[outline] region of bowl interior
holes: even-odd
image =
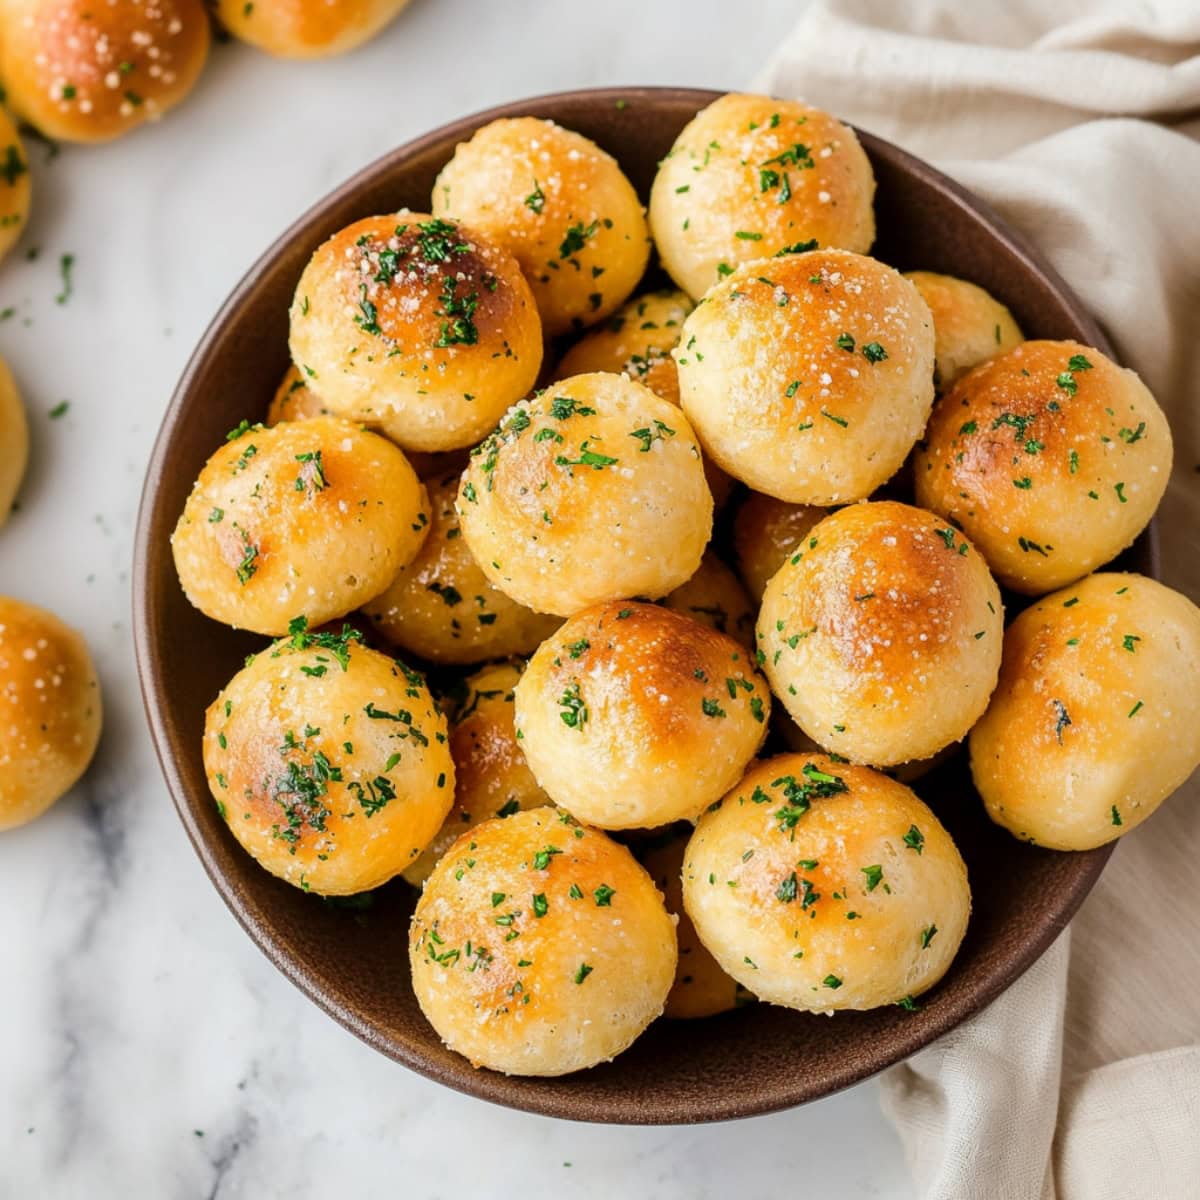
[[[895,1008],[823,1018],[757,1005],[698,1023],[660,1021],[613,1063],[559,1080],[519,1079],[477,1070],[443,1047],[417,1007],[408,978],[406,933],[415,893],[399,880],[375,894],[368,908],[332,904],[293,888],[263,872],[239,847],[219,817],[205,781],[200,748],[205,707],[263,639],[217,626],[191,607],[179,588],[168,539],[196,474],[227,431],[245,417],[259,419],[287,364],[288,304],[302,269],[317,244],[353,219],[406,206],[427,212],[434,177],[461,140],[494,116],[533,114],[578,129],[615,155],[645,198],[657,164],[687,120],[718,93],[649,88],[577,92],[528,100],[465,119],[392,152],[310,211],[260,259],[219,314],[195,354],[168,409],[148,473],[139,521],[135,575],[135,637],[148,718],[167,781],[192,842],[220,893],[245,929],[279,968],[333,1017],[378,1050],[443,1084],[513,1107],[573,1119],[634,1123],[693,1122],[751,1115],[787,1107],[833,1092],[907,1056],[992,1000],[1052,942],[1097,878],[1110,850],[1064,855],[1024,845],[987,822],[961,754],[916,785],[954,836],[968,864],[975,905],[965,942],[947,979],[912,1014]],[[931,168],[883,141],[863,134],[878,179],[876,255],[901,268],[922,267],[965,276],[1002,298],[1030,337],[1073,337],[1111,353],[1104,336],[1058,277],[988,209]],[[1146,535],[1123,557],[1123,566],[1150,572],[1152,541]]]

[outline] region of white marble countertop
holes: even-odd
[[[850,1199],[912,1195],[897,1140],[881,1115],[873,1083],[794,1112],[719,1126],[652,1130],[584,1126],[506,1111],[443,1089],[378,1056],[324,1016],[269,965],[227,912],[203,873],[171,806],[144,725],[130,641],[130,542],[143,471],[162,411],[194,343],[243,270],[296,215],[363,164],[434,125],[502,100],[580,85],[665,83],[744,87],[795,17],[798,0],[694,0],[687,7],[634,0],[419,1],[379,40],[347,59],[311,64],[281,64],[240,46],[219,46],[194,96],[162,124],[103,149],[66,149],[52,161],[33,143],[34,217],[20,247],[0,269],[0,307],[17,311],[0,325],[0,349],[17,375],[30,411],[34,454],[18,512],[0,536],[0,591],[50,607],[88,635],[103,679],[108,717],[100,754],[85,781],[39,823],[0,837],[0,1197],[167,1197],[371,1196],[762,1197],[799,1191]],[[73,296],[59,306],[61,255],[75,255]],[[56,421],[47,414],[64,399],[70,410]]]

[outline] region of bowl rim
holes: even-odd
[[[209,323],[179,378],[166,409],[148,462],[136,520],[131,591],[133,638],[139,687],[154,748],[176,811],[209,879],[236,920],[273,965],[324,1012],[369,1046],[430,1080],[479,1099],[544,1116],[620,1124],[687,1124],[744,1118],[779,1111],[838,1092],[900,1062],[981,1011],[1014,983],[1055,941],[1096,882],[1116,843],[1098,849],[1057,913],[1002,966],[981,977],[977,990],[939,1012],[931,1024],[896,1033],[885,1050],[865,1063],[847,1063],[824,1074],[818,1087],[800,1071],[789,1088],[776,1088],[750,1102],[730,1103],[715,1089],[700,1113],[685,1105],[657,1105],[654,1111],[586,1115],[561,1102],[559,1089],[546,1089],[516,1101],[503,1088],[507,1078],[483,1070],[456,1076],[417,1051],[388,1038],[312,980],[293,950],[271,931],[257,924],[221,867],[193,813],[191,799],[172,751],[172,736],[162,699],[166,684],[156,661],[152,632],[155,624],[150,572],[154,515],[168,455],[184,420],[186,402],[202,365],[272,261],[325,213],[434,145],[467,139],[485,123],[584,99],[606,104],[667,101],[700,109],[727,92],[710,89],[640,85],[573,89],[535,95],[486,108],[437,127],[371,161],[300,214],[252,263]],[[1024,236],[1011,228],[990,205],[923,160],[885,140],[853,126],[866,148],[884,151],[905,170],[973,214],[1053,294],[1088,335],[1088,343],[1116,358],[1111,342],[1059,274]],[[1157,525],[1152,521],[1144,534],[1150,575],[1159,576]]]

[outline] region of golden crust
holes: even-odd
[[[275,56],[302,59],[332,56],[352,50],[375,36],[406,7],[408,0],[256,0],[251,4],[238,0],[217,0],[216,9],[219,20],[235,37]]]
[[[985,709],[998,675],[1004,618],[999,591],[981,556],[962,535],[930,513],[897,502],[883,501],[841,508],[814,527],[806,546],[789,559],[767,586],[758,620],[758,643],[773,690],[803,730],[823,747],[858,762],[889,766],[927,757],[964,736]]]
[[[3,36],[0,40],[0,72],[12,111],[49,137],[65,141],[100,142],[115,138],[148,120],[158,119],[189,93],[206,61],[210,38],[209,19],[201,0],[127,0],[97,4],[92,0],[3,0]]]
[[[386,641],[432,662],[462,664],[515,655],[528,655],[561,624],[560,619],[531,611],[492,585],[476,562],[462,535],[454,504],[461,477],[456,473],[428,483],[430,520],[429,533],[414,560],[402,567],[387,589],[365,606],[364,612]]]
[[[684,414],[641,385],[619,375],[597,373],[565,380],[513,409],[493,436],[474,451],[456,502],[464,534],[474,557],[493,584],[527,607],[564,616],[603,600],[632,596],[660,597],[694,574],[712,530],[712,501],[704,477],[698,444]]]
[[[692,577],[665,597],[662,602],[668,608],[730,636],[746,647],[754,648],[755,608],[737,576],[711,549],[706,551],[699,567]]]
[[[4,526],[10,514],[27,465],[29,445],[28,425],[23,403],[12,374],[6,362],[0,357],[0,452],[0,529]]]
[[[0,259],[4,258],[21,236],[27,222],[30,208],[32,187],[26,151],[15,124],[5,109],[0,106]]]
[[[1108,562],[1133,541],[1149,521],[1166,488],[1172,461],[1172,441],[1167,421],[1154,398],[1134,372],[1120,367],[1098,351],[1074,341],[1029,341],[968,373],[939,401],[913,462],[917,501],[960,525],[980,548],[1000,582],[1016,591],[1037,595],[1063,585]]]
[[[910,271],[903,274],[914,284],[929,307],[934,323],[936,353],[935,384],[939,390],[946,390],[966,371],[1009,350],[1025,340],[1009,309],[976,284],[947,275],[924,271]]]
[[[650,239],[640,199],[614,159],[586,137],[545,120],[523,117],[492,121],[459,147],[436,181],[431,202],[434,214],[462,219],[514,255],[530,283],[547,334],[555,335],[601,322],[624,302],[642,277],[649,255]]]
[[[823,508],[786,502],[757,492],[750,492],[738,507],[733,525],[733,546],[740,577],[754,599],[760,601],[768,582],[780,567],[807,539],[812,528],[828,514]]]
[[[207,710],[203,748],[206,776],[218,809],[239,842],[267,871],[305,890],[327,895],[347,895],[380,886],[414,861],[436,834],[452,804],[455,780],[445,721],[422,678],[401,663],[362,645],[352,630],[339,635],[298,633],[254,657],[226,686]]]
[[[514,710],[514,690],[525,664],[514,662],[488,665],[464,681],[464,692],[450,718],[449,746],[455,765],[455,802],[441,829],[417,861],[403,872],[406,881],[421,887],[445,852],[461,835],[487,819],[511,817],[516,812],[551,804],[550,800],[534,778],[515,735]]]
[[[350,418],[385,424],[389,435],[406,449],[437,451],[469,446],[485,435],[509,406],[533,387],[541,362],[543,335],[532,295],[514,259],[501,248],[460,225],[416,212],[362,219],[335,234],[316,251],[298,283],[291,310],[290,352],[330,409]]]
[[[871,769],[841,763],[821,754],[783,755],[755,765],[715,810],[703,815],[687,847],[683,869],[683,901],[704,944],[724,970],[765,1001],[807,1011],[861,1010],[904,1001],[931,988],[948,970],[965,933],[971,906],[966,868],[956,846],[934,815],[908,788]]]
[[[318,417],[268,428],[249,427],[217,450],[200,473],[173,534],[172,546],[181,584],[192,603],[213,619],[268,635],[286,634],[293,618],[304,615],[312,627],[347,614],[385,589],[402,565],[414,558],[428,532],[428,497],[401,451],[383,438],[333,417]]]
[[[695,817],[730,786],[764,742],[771,695],[743,645],[709,627],[656,605],[616,600],[579,613],[537,649],[516,689],[516,712],[522,747],[537,780],[554,801],[584,821],[609,829],[648,828]]]
[[[674,924],[653,881],[627,850],[596,830],[577,825],[565,813],[543,808],[484,823],[457,841],[430,877],[415,910],[410,935],[412,985],[421,1008],[444,1042],[476,1065],[516,1075],[557,1076],[598,1064],[625,1050],[662,1010],[677,965]]]
[[[664,268],[686,292],[698,299],[731,268],[811,240],[821,248],[839,248],[866,254],[875,238],[873,203],[875,183],[871,165],[852,130],[825,112],[802,103],[761,96],[729,94],[705,108],[683,129],[655,176],[648,217]]]
[[[970,734],[971,772],[991,818],[1021,839],[1056,849],[1088,850],[1123,836],[1147,818],[1200,764],[1200,727],[1195,709],[1200,692],[1200,610],[1185,596],[1137,574],[1100,573],[1043,598],[1019,615],[1006,632],[999,684],[987,711]]]
[[[676,834],[663,844],[653,846],[643,857],[643,864],[665,897],[667,910],[677,917],[676,935],[678,946],[678,959],[675,978],[666,1002],[664,1016],[675,1019],[693,1019],[711,1016],[754,1002],[754,996],[724,971],[702,943],[683,904],[681,872],[689,834]]]
[[[676,351],[682,404],[711,459],[751,488],[790,502],[823,505],[865,498],[899,468],[927,422],[933,399],[934,334],[928,309],[913,285],[882,262],[846,252],[822,250],[745,264],[711,290],[687,319]]]
[[[102,705],[97,676],[84,639],[49,612],[0,595],[0,831],[15,827],[36,819],[72,787],[83,774],[95,753],[101,729]]]

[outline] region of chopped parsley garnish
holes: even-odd
[[[568,727],[582,731],[588,717],[588,710],[580,692],[580,687],[577,681],[571,684],[564,692],[559,701],[561,721]]]
[[[540,215],[543,210],[545,202],[545,194],[535,178],[534,181],[534,189],[523,201],[524,205],[536,214]]]
[[[904,835],[902,840],[907,847],[915,851],[920,855],[923,850],[925,840],[924,835],[914,823]]]
[[[611,899],[616,894],[614,889],[605,884],[600,884],[593,892],[595,905],[599,907],[611,907]]]
[[[862,355],[870,362],[874,364],[889,358],[887,352],[880,343],[873,341],[862,346]]]
[[[882,866],[879,864],[860,868],[865,877],[865,884],[867,893],[873,891],[879,884],[882,880],[883,874]]]

